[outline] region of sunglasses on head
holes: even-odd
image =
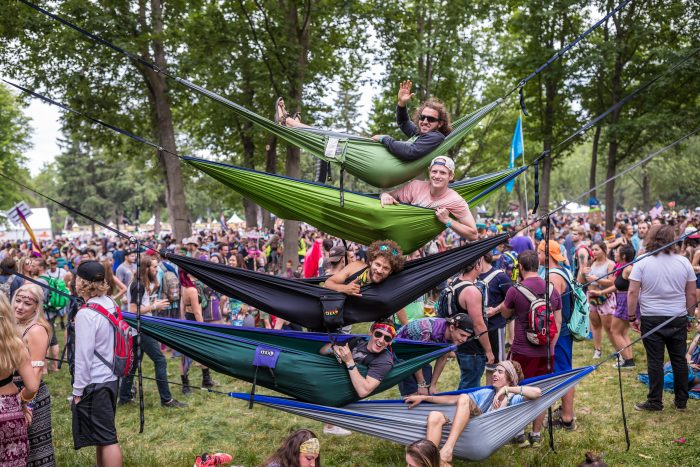
[[[379,331],[375,331],[373,334],[374,338],[378,339],[382,339],[387,343],[391,343],[393,339],[392,337]]]
[[[386,245],[381,245],[379,248],[380,251],[388,251],[389,249],[390,248]],[[397,250],[395,249],[391,249],[391,253],[393,256],[397,256],[399,254]]]
[[[420,116],[419,114],[419,121],[427,120],[430,123],[434,123],[439,121],[440,119],[437,117],[430,116],[421,114]]]

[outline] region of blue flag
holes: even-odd
[[[509,168],[515,168],[515,160],[523,155],[524,151],[524,147],[522,129],[521,117],[519,117],[517,121],[512,140],[510,152],[510,157]],[[514,180],[510,180],[506,185],[506,189],[508,193],[512,192],[514,185]]]

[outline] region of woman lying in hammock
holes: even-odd
[[[466,394],[434,396],[416,395],[408,396],[405,401],[411,409],[422,402],[427,402],[439,404],[452,404],[457,406],[453,420],[449,420],[441,411],[431,411],[428,416],[427,431],[426,437],[438,446],[441,440],[444,425],[452,424],[448,438],[440,451],[441,460],[446,464],[450,464],[452,460],[452,453],[457,441],[468,424],[471,416],[476,416],[527,400],[538,399],[541,395],[541,388],[528,386],[518,386],[522,373],[517,362],[506,360],[498,364],[492,378],[493,388],[486,387]]]
[[[411,91],[413,83],[409,80],[405,80],[400,85],[398,93],[398,104],[396,110],[397,123],[403,133],[411,139],[407,141],[398,141],[387,135],[376,135],[371,138],[383,144],[391,154],[403,161],[414,161],[428,154],[440,145],[452,130],[449,116],[443,103],[437,99],[431,98],[424,102],[414,114],[413,122],[409,117],[406,105],[414,95]],[[282,98],[277,98],[275,122],[284,126],[300,128],[309,128],[309,126],[302,123],[298,112],[291,116],[286,110]]]

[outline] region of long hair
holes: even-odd
[[[152,265],[156,260],[153,258],[147,257],[142,259],[140,264],[140,268],[138,272],[138,278],[141,283],[145,288],[145,294],[149,294],[154,281],[153,282],[150,276],[150,269]]]
[[[109,295],[114,295],[116,285],[115,281],[115,277],[112,271],[112,265],[109,259],[105,259],[100,262],[104,268],[105,272],[105,281],[109,287]],[[124,284],[127,285],[129,284]]]
[[[24,343],[17,334],[16,323],[14,312],[5,294],[0,294],[0,373],[5,375],[14,372],[20,365],[24,361],[29,358],[28,351]]]
[[[443,102],[435,98],[430,98],[424,102],[415,112],[413,118],[414,122],[418,125],[418,120],[424,109],[429,108],[438,112],[438,119],[444,124],[436,130],[446,136],[449,135],[453,130],[451,126],[450,117]]]
[[[308,440],[317,437],[312,431],[305,429],[299,429],[289,435],[275,453],[270,456],[262,465],[263,466],[276,463],[284,467],[299,467],[299,452],[301,444]],[[316,460],[316,466],[321,467],[321,457],[320,454]]]
[[[38,285],[31,283],[26,283],[17,289],[12,299],[13,305],[19,294],[25,294],[30,296],[36,303],[34,311],[32,316],[24,327],[28,327],[36,323],[45,329],[49,338],[51,337],[53,330],[45,318],[43,309],[44,293],[42,288]]]
[[[656,250],[665,246],[672,242],[675,238],[675,231],[673,226],[667,225],[653,225],[650,229],[646,237],[645,250],[650,252]],[[675,252],[675,245],[653,254],[655,256],[661,253],[670,254]]]
[[[406,454],[410,456],[415,461],[419,467],[440,467],[440,452],[433,442],[427,439],[421,439],[412,443],[406,447]]]

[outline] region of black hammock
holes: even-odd
[[[291,322],[312,329],[333,329],[340,326],[362,322],[368,322],[388,317],[458,272],[467,264],[474,261],[508,239],[507,233],[477,241],[461,247],[408,262],[402,271],[391,275],[384,281],[378,284],[369,284],[361,288],[361,297],[346,295],[306,281],[279,277],[178,255],[163,251],[161,255],[218,292],[240,300],[254,307]]]

